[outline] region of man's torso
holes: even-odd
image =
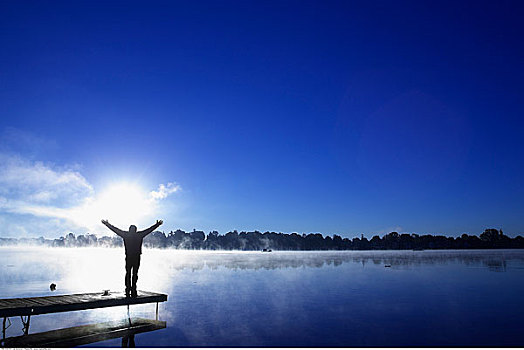
[[[141,235],[135,233],[131,234],[132,233],[126,233],[123,238],[124,240],[125,252],[127,256],[138,255],[142,254],[141,249],[143,238]]]

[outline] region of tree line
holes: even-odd
[[[325,236],[319,233],[302,234],[292,233],[261,232],[257,231],[247,232],[230,231],[223,235],[213,230],[207,235],[202,231],[185,232],[181,229],[167,233],[156,231],[147,236],[144,240],[144,247],[201,250],[247,250],[252,251],[265,250],[399,250],[452,249],[483,249],[524,248],[524,238],[520,235],[513,238],[506,236],[501,230],[493,229],[487,229],[479,236],[464,234],[459,237],[450,237],[439,235],[400,234],[395,231],[381,236],[375,235],[369,240],[362,235],[353,239],[343,238],[339,235]],[[0,245],[40,245],[54,247],[118,247],[123,246],[123,240],[117,236],[104,236],[99,238],[92,234],[81,235],[75,236],[72,232],[63,237],[56,239],[47,239],[43,237],[31,239],[25,238],[0,238]]]

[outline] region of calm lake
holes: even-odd
[[[514,250],[294,252],[251,252],[144,250],[138,281],[138,289],[169,294],[168,301],[160,304],[160,319],[167,322],[167,328],[136,335],[136,346],[301,346],[380,346],[524,346],[524,251]],[[106,289],[122,291],[124,282],[124,249],[80,248],[4,248],[0,249],[0,294],[2,298],[52,295],[101,291]],[[125,318],[127,314],[126,306],[111,308],[36,316],[31,319],[30,333]],[[155,304],[131,306],[131,317],[155,318]],[[20,318],[11,318],[12,326],[7,329],[7,336],[22,335]],[[114,339],[88,345],[119,347],[122,340]],[[58,289],[51,293],[49,286],[53,281]]]

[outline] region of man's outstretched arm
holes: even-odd
[[[112,225],[107,221],[109,220],[102,220],[101,222],[107,227],[111,230],[118,235],[123,238],[125,231],[121,230],[118,228]]]
[[[163,221],[161,220],[157,220],[157,222],[149,228],[142,231],[137,232],[144,237],[151,233],[152,232],[161,225],[162,225]]]

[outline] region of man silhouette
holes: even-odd
[[[137,292],[136,285],[138,278],[138,271],[140,264],[141,247],[142,247],[143,238],[152,232],[162,224],[163,220],[157,220],[157,222],[148,229],[141,231],[137,231],[137,227],[134,225],[129,226],[129,231],[123,231],[112,225],[106,220],[102,220],[102,223],[119,236],[123,238],[124,242],[126,258],[125,259],[126,263],[125,265],[126,273],[125,277],[126,297],[132,296],[133,297],[137,297]],[[131,277],[131,271],[132,273],[132,280]]]

